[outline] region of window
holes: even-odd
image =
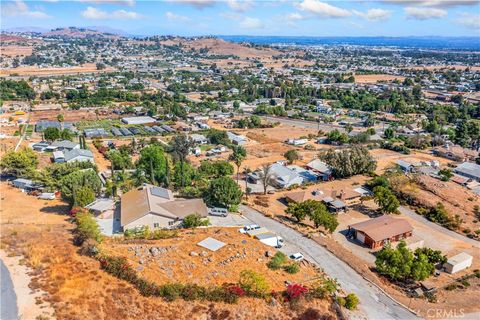
[[[175,221],[169,221],[168,224],[170,226],[174,225],[175,223]]]
[[[154,228],[159,228],[159,223],[154,223],[153,226],[154,224]]]

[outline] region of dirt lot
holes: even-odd
[[[473,71],[480,71],[480,67],[478,66],[474,66],[456,65],[439,65],[435,66],[411,66],[407,68],[420,70],[424,69],[432,71],[433,70],[449,69],[462,70],[466,70],[464,69],[469,68]]]
[[[397,76],[385,74],[368,74],[366,75],[356,75],[354,76],[356,84],[357,83],[376,83],[382,81],[392,81],[397,79],[401,81],[402,81],[406,78],[402,76]]]
[[[31,112],[31,121],[36,122],[40,120],[47,120],[56,121],[59,114],[63,114],[65,122],[74,122],[84,120],[114,119],[121,116],[112,113],[109,109],[102,109],[101,112],[98,112],[94,109],[67,110],[51,109],[49,110],[36,110]]]
[[[382,174],[385,169],[395,165],[395,162],[401,159],[413,163],[424,161],[431,161],[435,160],[439,162],[441,166],[446,166],[453,161],[443,158],[434,156],[425,152],[413,151],[409,155],[405,155],[397,152],[383,149],[374,149],[369,152],[374,158],[377,162],[377,168],[375,173]]]
[[[59,201],[41,201],[1,183],[2,205],[0,230],[2,237],[2,248],[12,255],[24,255],[23,263],[27,264],[32,270],[31,274],[33,278],[31,289],[40,288],[48,293],[42,300],[50,302],[55,310],[55,318],[60,319],[196,319],[265,319],[275,313],[275,319],[291,319],[305,316],[307,312],[312,313],[310,309],[317,310],[319,314],[334,317],[327,301],[314,301],[300,304],[294,309],[282,303],[270,304],[262,300],[247,298],[234,305],[196,301],[190,302],[179,300],[168,302],[160,298],[142,297],[137,290],[127,283],[111,276],[101,270],[98,262],[90,258],[78,254],[78,247],[73,246],[71,232],[73,226],[66,217],[67,206]],[[44,301],[37,301],[40,306],[45,305]],[[271,272],[271,277],[275,277],[275,273]],[[202,231],[197,231],[199,236]]]
[[[307,283],[319,276],[316,270],[308,264],[303,264],[300,272],[294,275],[290,275],[282,270],[274,271],[267,268],[266,264],[270,259],[265,257],[265,251],[275,251],[257,240],[238,232],[237,228],[208,228],[182,232],[178,238],[150,242],[144,245],[136,245],[111,242],[101,245],[104,250],[114,255],[126,256],[134,267],[140,270],[140,274],[150,280],[157,283],[172,282],[191,282],[201,285],[218,285],[238,279],[242,270],[251,269],[264,275],[273,290],[284,290],[286,281],[301,283]],[[227,244],[214,253],[197,245],[197,243],[208,237],[212,237]],[[148,250],[158,246],[166,248],[167,252],[154,257]],[[134,249],[139,250],[140,254],[136,253]],[[225,260],[228,263],[222,264]]]
[[[30,46],[14,45],[8,45],[4,46],[0,47],[1,56],[15,57],[18,56],[28,56],[32,54],[33,49],[34,48]]]
[[[22,76],[30,76],[28,75],[37,76],[46,76],[55,75],[70,74],[93,73],[97,73],[110,72],[115,70],[114,68],[108,67],[102,70],[97,70],[95,63],[86,63],[85,65],[68,68],[41,68],[33,66],[29,67],[21,67],[9,69],[4,69],[0,70],[0,76],[7,76],[12,74],[16,74]]]

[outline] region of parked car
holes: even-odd
[[[41,193],[38,197],[39,199],[44,200],[54,200],[55,198],[55,193]]]
[[[304,259],[304,257],[302,253],[298,252],[296,253],[295,253],[289,256],[290,258],[291,259],[295,261],[300,261]]]
[[[260,229],[260,226],[258,225],[247,225],[243,227],[244,228],[239,229],[239,232],[243,234],[247,233],[248,231],[257,230],[255,229]]]
[[[213,216],[219,216],[226,217],[228,214],[228,210],[224,208],[214,207],[215,208],[210,208],[208,209],[208,213]]]

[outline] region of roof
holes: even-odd
[[[196,244],[207,249],[211,251],[216,251],[225,246],[226,244],[213,238],[209,237],[203,240]]]
[[[140,116],[138,117],[126,117],[122,118],[122,121],[125,123],[137,124],[150,123],[154,123],[156,120],[154,118],[147,116]]]
[[[413,231],[413,228],[407,220],[394,218],[388,215],[384,215],[379,217],[351,225],[349,227],[359,231],[363,232],[376,242],[391,238],[398,235]]]
[[[345,208],[346,206],[346,205],[343,201],[339,200],[335,200],[331,202],[330,201],[329,205],[335,208]]]
[[[275,234],[271,232],[266,232],[268,233],[264,233],[255,235],[255,239],[256,238],[259,240],[261,240],[273,238],[277,238],[279,237]]]
[[[331,170],[327,164],[322,161],[318,159],[314,159],[316,160],[313,160],[306,165],[307,167],[312,168],[312,169],[323,173],[331,171]]]
[[[406,161],[402,160],[397,160],[395,163],[401,167],[404,168],[408,168],[414,165]]]
[[[72,149],[79,145],[78,143],[67,140],[63,140],[61,141],[56,141],[52,143],[52,146],[55,146],[61,148],[65,148]]]
[[[171,191],[167,189],[146,184],[143,187],[129,191],[122,196],[121,201],[121,226],[126,225],[150,213],[160,215],[175,220],[182,219],[191,214],[197,213],[205,218],[208,214],[207,208],[202,199],[175,200]]]
[[[469,162],[465,162],[461,164],[454,169],[455,172],[460,173],[466,174],[470,176],[476,177],[476,178],[480,179],[480,165],[478,165],[474,163]]]
[[[103,212],[109,210],[113,210],[115,206],[115,202],[113,199],[105,198],[100,198],[98,199],[84,207],[87,209]]]
[[[455,265],[459,264],[463,262],[472,260],[473,258],[472,256],[464,252],[462,252],[448,259],[447,263],[451,265]]]
[[[323,199],[325,197],[324,196],[323,192],[319,191],[318,195],[314,195],[313,192],[303,191],[297,191],[295,192],[290,192],[285,194],[285,198],[286,198],[291,201],[296,203],[300,203],[307,200],[311,200],[310,199],[319,201]]]
[[[68,151],[64,152],[64,155],[65,159],[67,162],[77,157],[81,156],[91,158],[93,159],[93,154],[90,150],[80,149],[75,149]]]

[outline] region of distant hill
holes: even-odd
[[[50,30],[49,29],[36,26],[26,26],[24,27],[19,27],[4,29],[2,29],[2,32],[9,33],[42,33],[47,32]]]
[[[61,28],[53,29],[50,31],[43,33],[43,36],[50,37],[54,37],[77,38],[100,37],[109,38],[115,38],[120,37],[120,35],[100,30],[99,31],[100,27],[95,27],[91,28],[87,27],[68,27],[66,28]]]

